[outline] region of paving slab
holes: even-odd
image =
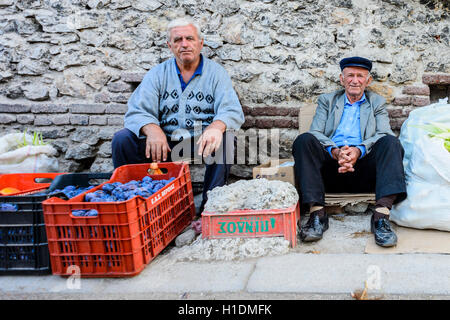
[[[108,279],[104,293],[113,293],[118,292],[129,293],[152,292],[170,292],[174,293],[193,292],[236,292],[244,290],[247,282],[254,268],[254,262],[213,262],[203,263],[181,262],[175,264],[162,261],[146,268],[141,274],[130,279]]]
[[[237,292],[245,290],[248,279],[253,271],[255,262],[221,262],[195,263],[181,262],[176,264],[165,261],[154,261],[155,263],[150,264],[139,274],[133,277],[125,278],[84,278],[51,276],[6,276],[0,278],[0,295],[8,293],[29,293],[94,294],[104,295],[120,293],[124,295],[139,293],[154,293],[169,292],[173,293],[194,292]]]
[[[450,255],[430,254],[384,255],[344,254],[299,254],[295,253],[283,256],[262,258],[258,260],[255,270],[249,280],[247,288],[248,292],[291,292],[314,293],[349,293],[364,287],[367,281],[369,289],[372,293],[395,294],[433,294],[450,295]]]

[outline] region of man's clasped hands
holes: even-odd
[[[355,171],[354,166],[358,158],[360,157],[361,153],[360,149],[356,147],[350,147],[346,145],[339,148],[333,148],[331,152],[335,160],[337,160],[339,165],[338,172],[340,173],[353,172]]]

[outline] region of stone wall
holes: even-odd
[[[386,98],[393,128],[397,132],[411,110],[430,103],[430,84],[449,85],[450,69],[449,39],[450,15],[448,0],[310,0],[298,1],[276,0],[202,0],[0,0],[0,133],[16,130],[40,131],[58,151],[61,171],[111,171],[111,140],[113,133],[122,127],[127,100],[148,69],[172,56],[166,45],[166,26],[171,19],[186,14],[199,19],[205,36],[204,55],[226,66],[247,116],[243,130],[276,128],[280,130],[281,157],[290,156],[290,147],[298,132],[298,110],[315,102],[319,94],[339,88],[339,60],[343,57],[358,54],[372,59],[374,81],[370,88]],[[252,164],[233,167],[233,175],[250,177]]]

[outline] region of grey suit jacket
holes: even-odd
[[[360,107],[360,124],[362,143],[366,149],[366,154],[369,153],[374,143],[380,138],[386,135],[394,135],[391,129],[387,109],[386,111],[385,99],[379,95],[370,91],[365,90],[366,100]],[[318,99],[318,105],[309,132],[317,138],[325,148],[329,146],[337,147],[331,139],[335,132],[340,122],[343,113],[345,101],[345,90],[339,90],[332,93],[322,94]]]

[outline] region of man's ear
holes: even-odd
[[[373,79],[373,78],[370,74],[369,77],[367,81],[367,85],[368,87],[371,83]]]
[[[339,76],[340,82],[343,87],[344,85],[343,74],[341,73]]]

